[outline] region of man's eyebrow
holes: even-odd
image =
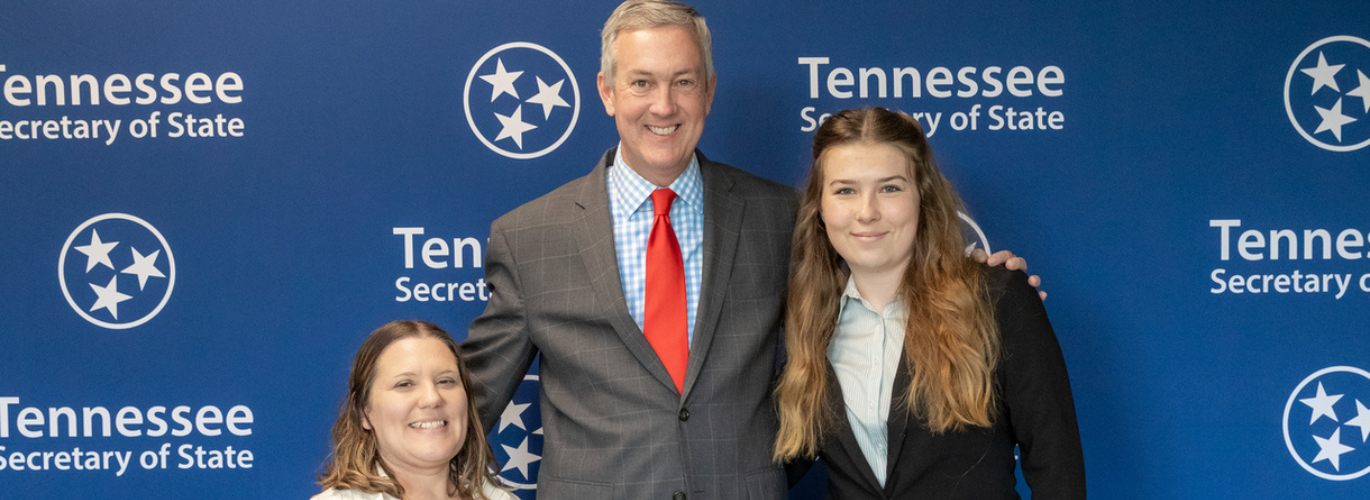
[[[678,77],[684,75],[700,74],[702,71],[698,69],[684,69],[672,73],[671,77]],[[637,69],[633,70],[624,71],[624,74],[634,76],[651,76],[655,74],[646,70]]]

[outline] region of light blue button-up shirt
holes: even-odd
[[[608,172],[607,185],[610,200],[615,246],[621,282],[629,312],[638,326],[642,329],[645,304],[645,264],[647,243],[655,217],[651,193],[658,188],[627,166],[622,158],[621,145]],[[681,246],[687,294],[688,339],[692,342],[702,278],[702,249],[703,197],[702,178],[697,157],[693,156],[685,172],[668,186],[678,197],[672,202],[669,217],[678,242]]]
[[[907,313],[897,296],[877,313],[870,303],[861,298],[853,279],[849,278],[842,300],[836,331],[828,349],[828,358],[834,369],[843,393],[846,414],[860,449],[881,485],[885,484],[887,472],[888,442],[888,429],[887,422],[890,411],[894,380],[903,349]]]

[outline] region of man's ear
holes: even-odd
[[[597,86],[599,94],[608,116],[615,116],[615,111],[613,101],[613,91],[612,82],[607,80],[604,73],[600,72],[597,77]]]

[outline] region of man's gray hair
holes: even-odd
[[[615,75],[616,56],[614,45],[621,32],[670,26],[678,26],[692,30],[705,64],[705,80],[702,85],[707,87],[713,79],[714,73],[711,46],[711,35],[703,17],[692,7],[686,4],[672,1],[654,0],[627,0],[615,9],[606,22],[601,34],[601,71],[611,83]]]

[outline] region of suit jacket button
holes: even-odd
[[[686,409],[680,409],[678,416],[679,420],[683,422],[688,420],[690,417],[690,412]],[[683,493],[678,493],[682,496],[674,500],[683,500]]]
[[[675,491],[672,497],[672,500],[686,500],[686,495],[684,492],[680,491]]]

